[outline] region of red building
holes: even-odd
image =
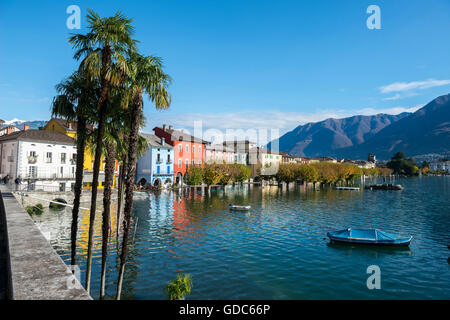
[[[174,147],[174,167],[175,183],[182,183],[182,180],[190,166],[203,166],[205,162],[205,145],[207,142],[199,138],[194,137],[182,131],[174,130],[172,126],[167,127],[164,124],[163,127],[156,127],[153,129],[156,136],[164,138],[167,143]]]

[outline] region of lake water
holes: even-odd
[[[406,188],[402,191],[346,191],[326,190],[318,192],[298,187],[288,191],[273,187],[227,187],[225,191],[212,192],[210,196],[198,193],[183,194],[171,192],[148,196],[140,195],[136,197],[128,258],[122,299],[166,299],[163,287],[179,273],[188,273],[192,275],[194,287],[188,299],[450,299],[450,251],[446,248],[450,240],[450,177],[424,177],[396,180]],[[325,234],[331,230],[343,229],[348,227],[377,228],[385,231],[414,237],[410,248],[370,247],[366,246],[329,244]],[[47,211],[34,220],[66,263],[70,263],[70,225],[71,213],[70,209],[61,212]],[[115,294],[119,261],[114,218],[108,261],[107,292],[110,298]],[[99,292],[101,252],[101,227],[99,218],[96,225],[96,235],[91,295],[97,299]],[[83,212],[80,221],[79,260],[83,284],[87,241],[88,212]],[[368,290],[366,283],[368,276],[367,267],[375,264],[381,269],[381,290]],[[250,212],[229,212],[228,203],[252,205]]]

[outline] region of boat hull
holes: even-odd
[[[354,239],[334,237],[332,235],[328,234],[329,239],[333,242],[343,243],[356,244],[374,245],[389,246],[409,246],[411,242],[412,238],[412,237],[399,240],[390,241],[386,240],[382,240],[362,239]]]

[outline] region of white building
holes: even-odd
[[[440,161],[438,162],[434,162],[430,164],[430,169],[433,171],[442,171],[446,173],[450,173],[450,161]]]
[[[216,163],[223,163],[232,164],[236,162],[234,148],[229,147],[222,145],[212,145],[210,144],[205,146],[205,161],[207,164]]]
[[[72,191],[75,183],[76,147],[73,139],[64,134],[58,132],[42,130],[25,130],[5,135],[0,138],[0,175],[3,177],[10,175],[10,183],[14,184],[14,180],[19,177],[22,180],[21,189],[50,191],[55,192],[59,191],[61,192]]]

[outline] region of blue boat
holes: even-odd
[[[328,232],[327,235],[330,239],[331,242],[340,242],[349,243],[364,244],[379,245],[402,246],[409,246],[413,236],[408,237],[404,237],[384,232],[377,229],[356,229],[348,228],[348,229],[337,231],[332,232]]]

